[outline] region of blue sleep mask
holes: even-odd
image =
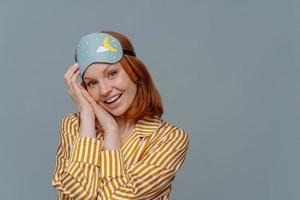
[[[90,64],[97,62],[112,63],[116,63],[121,60],[123,54],[132,55],[130,56],[135,56],[135,53],[131,51],[123,49],[119,41],[114,37],[106,33],[101,32],[97,33],[91,33],[82,37],[79,42],[76,49],[76,59],[80,69],[81,73],[81,79],[83,76],[85,71]]]

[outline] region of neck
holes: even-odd
[[[130,131],[132,130],[136,123],[136,120],[134,119],[127,119],[121,116],[115,118],[119,128],[120,132],[121,135],[125,135]]]

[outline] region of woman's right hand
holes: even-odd
[[[91,118],[94,118],[94,112],[92,107],[82,94],[80,90],[85,89],[75,81],[77,77],[80,73],[79,67],[77,63],[74,63],[66,72],[64,76],[64,81],[67,87],[69,96],[71,97],[77,108],[81,114],[85,114],[86,115],[91,116]]]

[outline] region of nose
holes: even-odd
[[[103,81],[104,82],[102,82],[99,84],[100,86],[99,85],[100,89],[100,95],[103,96],[108,96],[109,94],[112,90],[112,86],[109,84]]]

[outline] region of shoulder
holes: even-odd
[[[160,123],[161,121],[160,125],[157,130],[156,139],[160,141],[161,142],[173,141],[177,141],[179,146],[181,144],[184,145],[189,146],[190,140],[190,139],[187,133],[184,129],[177,126],[161,118]]]
[[[78,134],[79,124],[79,113],[68,113],[70,114],[66,114],[61,120],[60,125],[60,133],[62,134],[66,134],[76,136]]]

